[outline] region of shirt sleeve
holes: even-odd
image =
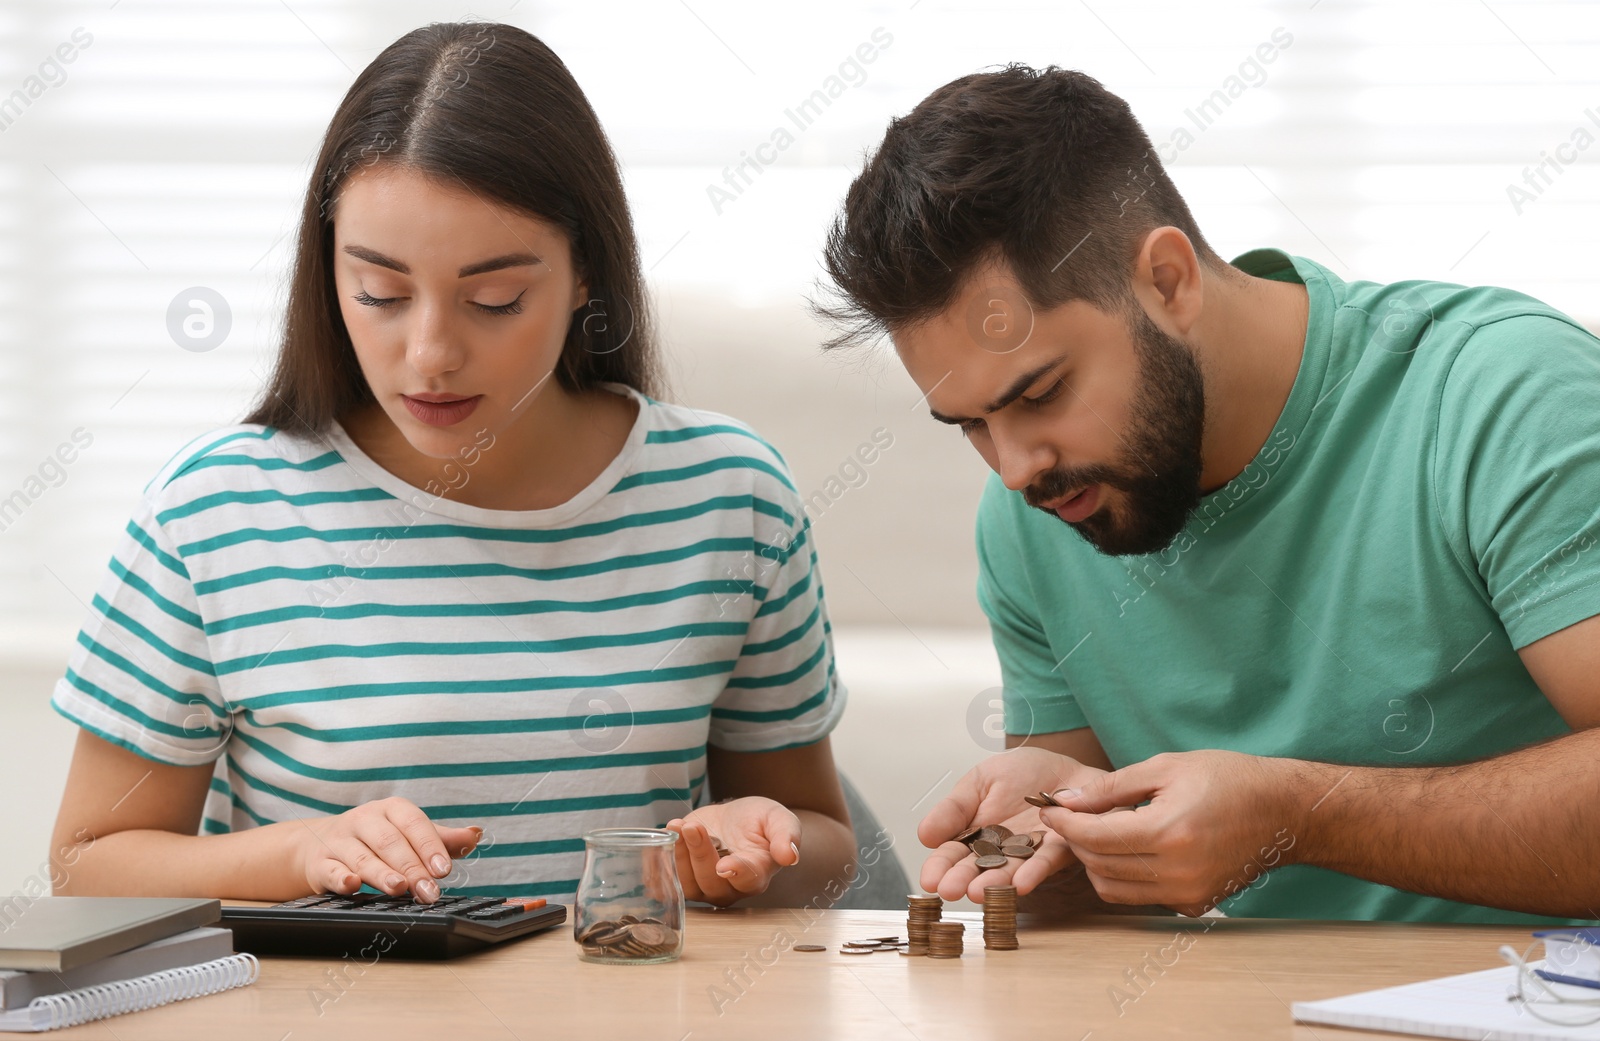
[[[1515,649],[1600,613],[1600,376],[1600,339],[1554,317],[1525,316],[1493,323],[1475,333],[1456,358],[1442,390],[1436,446],[1436,491],[1451,543],[1464,567],[1475,570]]]
[[[980,501],[976,529],[978,568],[977,601],[988,618],[1002,673],[1002,705],[1006,734],[1021,736],[1071,730],[1089,726],[1089,722],[1069,690],[1040,616],[1008,496],[1015,496],[991,476]]]
[[[847,692],[837,676],[831,632],[811,526],[791,485],[770,496],[785,515],[758,532],[751,566],[745,569],[754,587],[754,612],[734,672],[711,709],[709,743],[734,752],[773,751],[816,743],[832,731],[844,710]]]
[[[193,586],[184,562],[157,519],[155,505],[147,493],[121,536],[70,656],[65,676],[57,682],[51,707],[98,737],[153,760],[183,767],[213,762],[221,755],[232,728],[208,652],[206,637]]]

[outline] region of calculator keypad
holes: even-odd
[[[350,895],[332,894],[317,894],[279,903],[277,908],[332,912],[353,911],[388,911],[426,915],[460,917],[477,921],[496,921],[543,907],[547,902],[541,898],[506,898],[441,895],[433,904],[418,904],[409,895],[391,896],[380,893],[358,892]]]

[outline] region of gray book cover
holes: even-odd
[[[216,924],[221,918],[221,905],[218,899],[128,897],[85,897],[55,896],[40,899],[0,916],[0,969],[63,972],[130,949],[198,927]]]

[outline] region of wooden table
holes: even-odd
[[[1334,1039],[1389,1036],[1293,1024],[1288,1003],[1498,966],[1497,945],[1527,946],[1529,933],[1522,928],[1159,918],[1097,917],[1066,925],[1022,923],[1018,952],[985,952],[976,913],[947,911],[946,918],[967,922],[965,957],[954,961],[884,954],[848,958],[837,953],[842,942],[905,932],[905,915],[894,911],[690,910],[685,956],[676,964],[608,967],[579,962],[568,926],[449,962],[382,960],[366,968],[329,959],[263,958],[260,979],[248,987],[45,1035],[2,1035],[147,1041],[299,1041],[361,1039],[451,1041],[485,1038],[638,1038],[652,1041],[889,1039],[970,1041],[985,1038],[1067,1041],[1173,1037]],[[826,944],[822,954],[786,950],[794,942]]]

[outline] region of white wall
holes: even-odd
[[[681,401],[749,418],[789,457],[802,491],[816,489],[880,425],[895,444],[816,524],[851,708],[838,738],[841,759],[910,852],[916,815],[982,752],[968,713],[998,679],[972,598],[971,516],[984,469],[956,435],[913,409],[918,395],[890,358],[821,359],[804,305],[826,221],[885,122],[952,77],[1009,60],[1083,68],[1131,101],[1214,244],[1225,256],[1270,244],[1319,259],[1346,278],[1434,278],[1521,288],[1596,325],[1600,213],[1600,85],[1600,6],[1552,0],[1438,0],[1044,3],[1027,0],[766,4],[737,0],[474,3],[418,0],[26,1],[0,5],[0,102],[81,29],[92,36],[58,80],[0,128],[0,499],[23,486],[55,444],[83,426],[95,445],[0,534],[0,788],[0,896],[16,888],[41,861],[74,734],[44,703],[134,495],[165,458],[192,435],[240,415],[273,348],[289,234],[319,134],[354,73],[407,28],[466,15],[513,21],[549,41],[588,91],[621,155]],[[892,37],[850,89],[730,203],[707,192],[879,27]],[[182,288],[215,287],[231,304],[232,332],[214,351],[180,351],[166,330],[166,308]],[[1233,75],[1253,83],[1203,128],[1189,114]],[[1531,200],[1515,196],[1527,170],[1551,153],[1564,158]],[[1279,29],[1293,39],[1257,70],[1243,69]]]

